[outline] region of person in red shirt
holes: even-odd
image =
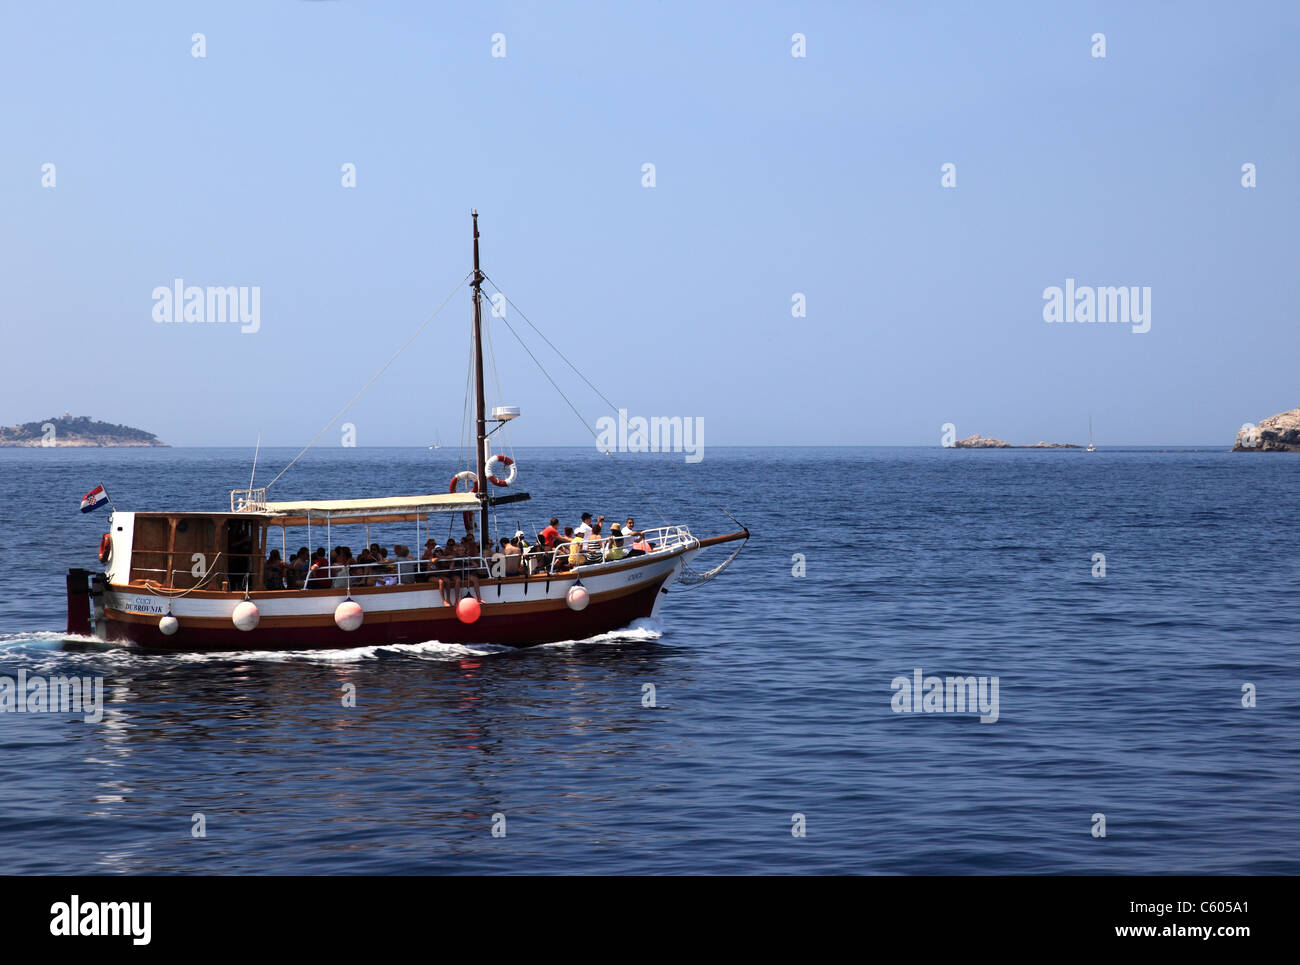
[[[559,537],[559,533],[558,526],[559,522],[558,518],[553,517],[547,527],[540,532],[539,536],[544,546],[548,549],[554,549]]]

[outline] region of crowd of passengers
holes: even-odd
[[[450,537],[442,546],[434,539],[427,539],[424,553],[417,559],[411,555],[409,546],[395,543],[392,554],[375,542],[354,557],[349,546],[337,546],[327,555],[325,547],[318,547],[313,555],[304,545],[289,560],[282,560],[280,550],[272,550],[264,568],[266,590],[343,588],[437,582],[444,601],[453,606],[467,588],[481,599],[480,581],[494,575],[512,576],[562,572],[588,564],[635,557],[653,552],[655,548],[644,532],[636,530],[633,517],[611,524],[608,533],[603,532],[605,517],[583,512],[579,526],[564,526],[562,532],[555,516],[530,544],[521,529],[511,537],[503,537],[490,559],[485,559],[476,539],[468,533],[458,541]]]

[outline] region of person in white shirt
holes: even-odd
[[[411,584],[415,582],[414,576],[419,564],[410,556],[408,546],[398,544],[393,547],[396,564],[397,579],[400,584]]]

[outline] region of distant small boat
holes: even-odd
[[[1091,415],[1089,418],[1089,443],[1085,450],[1087,452],[1092,452],[1096,451],[1093,436],[1093,429]]]

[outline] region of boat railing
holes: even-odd
[[[230,490],[230,502],[231,512],[266,512],[266,497],[267,491],[266,487],[256,489]]]
[[[636,535],[588,537],[582,544],[581,562],[570,562],[573,555],[563,537],[555,550],[532,544],[519,555],[499,552],[490,557],[391,558],[381,562],[322,564],[303,573],[290,562],[282,562],[278,571],[266,570],[260,587],[252,585],[256,554],[239,554],[239,569],[229,569],[230,559],[209,579],[207,575],[186,580],[190,586],[231,591],[253,590],[341,588],[406,585],[429,582],[434,579],[491,579],[504,576],[542,576],[559,574],[691,546],[699,543],[686,526],[665,526],[635,531]],[[133,565],[133,577],[180,589],[170,581],[180,570],[137,565]],[[649,546],[649,550],[634,550],[633,545]]]
[[[293,589],[346,588],[366,586],[390,586],[429,582],[432,577],[447,578],[472,576],[486,578],[492,575],[493,560],[480,557],[441,557],[430,559],[408,557],[380,562],[333,564],[321,565],[309,570],[304,579],[300,574],[291,578],[293,585],[284,588]]]
[[[641,543],[650,547],[649,554],[690,546],[698,542],[686,526],[662,526],[654,528],[633,531],[641,536],[639,540],[632,534],[622,535],[602,534],[597,537],[588,536],[581,544],[583,562],[575,563],[571,558],[576,555],[566,548],[572,541],[565,542],[563,536],[550,563],[550,573],[569,571],[602,563],[615,562],[648,554],[645,550],[634,550],[634,544]]]

